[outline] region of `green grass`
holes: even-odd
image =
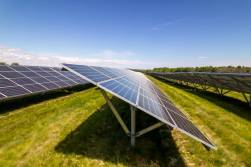
[[[174,103],[179,109],[186,113],[189,118],[205,133],[211,138],[218,148],[216,151],[205,152],[199,144],[190,138],[178,132],[173,131],[173,137],[175,140],[181,154],[188,166],[251,166],[251,121],[251,112],[246,103],[231,98],[218,96],[209,92],[196,92],[190,88],[168,83],[151,78],[166,94]]]
[[[129,139],[123,132],[100,93],[95,87],[81,92],[76,92],[72,94],[67,93],[66,96],[54,98],[44,98],[47,100],[34,104],[30,103],[25,107],[21,100],[22,106],[18,109],[9,110],[5,105],[6,112],[0,116],[0,166],[8,167],[9,166],[166,166],[171,160],[180,166],[184,166],[182,159],[181,159],[169,132],[166,131],[166,128],[159,131],[155,131],[137,140],[137,146],[134,150],[130,148]],[[116,98],[112,98],[112,101],[128,124],[129,112],[129,105]],[[157,121],[150,117],[138,112],[137,118],[142,120],[143,124],[137,124],[137,128],[145,126],[145,123],[151,123]]]
[[[86,89],[79,92],[74,92],[62,93],[58,95],[46,95],[47,98],[40,97],[34,102],[28,102],[31,100],[20,100],[15,103],[8,103],[1,105],[0,124],[0,166],[85,166],[251,166],[251,112],[250,108],[246,107],[245,103],[232,99],[227,99],[208,93],[191,91],[190,89],[167,83],[151,78],[168,96],[175,104],[179,108],[186,113],[191,120],[204,132],[211,138],[218,148],[217,150],[208,152],[200,143],[181,133],[175,130],[170,133],[165,127],[154,131],[137,139],[135,149],[129,148],[129,138],[125,135],[109,109],[99,91],[95,88]],[[118,109],[128,125],[130,112],[127,104],[118,99],[113,97],[112,101]],[[137,112],[137,118],[139,121],[136,127],[139,129],[157,121],[141,112]]]

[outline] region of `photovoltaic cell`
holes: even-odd
[[[61,72],[60,68],[56,70],[53,68],[48,67],[30,66],[14,66],[0,65],[0,99],[7,99],[12,97],[16,97],[29,94],[48,91],[61,88],[65,88],[81,84],[85,84],[88,82],[76,75],[68,71]],[[69,78],[66,76],[73,76],[74,79]]]
[[[51,82],[46,82],[48,83],[42,83],[41,85],[45,87],[50,90],[60,88],[59,86]]]
[[[101,86],[113,92],[114,92],[124,98],[133,103],[136,103],[137,96],[137,92],[136,89],[129,88],[118,82],[113,80],[103,83],[100,84]]]
[[[179,116],[179,115],[172,112],[171,111],[171,115],[178,127],[179,128],[184,131],[189,133],[203,141],[208,142],[206,143],[210,143],[210,141],[199,131],[197,127],[196,127],[188,120],[183,117]]]
[[[18,72],[25,71],[31,71],[24,66],[12,66],[10,67],[16,71],[20,71]]]
[[[7,79],[3,79],[5,78],[1,79],[0,80],[0,87],[14,86],[17,85],[11,81]]]
[[[25,71],[20,71],[20,73],[27,77],[31,78],[34,77],[42,77],[40,75],[34,72],[28,71],[29,70]]]
[[[33,92],[40,92],[48,90],[47,89],[39,84],[34,84],[30,85],[24,85],[23,87]]]
[[[43,77],[32,77],[31,79],[40,84],[45,83],[49,83],[50,81]]]
[[[62,80],[63,80],[69,84],[72,85],[82,84],[86,84],[88,82],[85,80],[73,73],[68,71],[61,70],[58,68],[54,68],[54,70],[55,70],[59,73],[66,78],[70,79],[71,80],[66,80],[62,78],[58,77],[59,78]]]
[[[103,81],[109,79],[110,79],[110,78],[102,73],[99,72],[95,69],[91,67],[86,66],[81,68],[81,66],[72,66],[72,69],[75,69],[73,70],[79,73],[85,73],[87,78],[92,82],[92,81],[97,82]],[[69,66],[71,66],[70,64]]]
[[[192,124],[184,114],[171,103],[166,97],[150,80],[146,78],[143,74],[134,72],[129,70],[124,70],[111,68],[99,67],[80,65],[67,64],[63,64],[64,68],[85,79],[89,81],[104,90],[118,97],[141,110],[165,123],[170,126],[175,128],[199,141],[205,145],[211,148],[215,148],[214,144],[209,141],[199,130],[197,127]]]
[[[4,77],[12,79],[10,78],[18,78],[25,77],[19,73],[14,71],[9,71],[11,72],[0,72],[0,75],[4,76]]]
[[[0,65],[0,71],[13,71],[13,69],[9,68],[9,67],[4,65]]]
[[[0,92],[5,95],[9,97],[17,96],[22,95],[23,95],[31,93],[22,87],[20,86],[14,86],[12,87],[8,87],[0,88]]]
[[[21,85],[31,84],[35,84],[35,82],[28,78],[22,78],[24,77],[20,78],[15,78],[11,79],[13,82],[18,84]]]

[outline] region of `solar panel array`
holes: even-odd
[[[196,72],[176,72],[172,73],[158,72],[151,72],[147,74],[165,79],[173,80],[177,81],[181,81],[203,85],[219,88],[245,93],[251,93],[251,74],[238,73],[216,73]]]
[[[211,148],[215,148],[214,144],[207,139],[193,123],[180,111],[175,107],[157,87],[141,73],[137,73],[129,70],[125,70],[110,68],[90,66],[80,65],[67,64],[63,64],[64,68],[65,68],[86,80],[107,91],[132,105],[141,110],[163,122],[172,127],[176,128],[182,132],[199,141],[205,145]]]
[[[54,69],[49,67],[27,66],[20,66],[18,65],[14,66],[0,65],[0,100],[35,93],[44,92],[56,89],[71,87],[80,84],[86,84],[87,82],[83,79],[72,73],[68,71],[62,71]]]

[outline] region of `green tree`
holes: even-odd
[[[16,66],[20,64],[16,62],[13,62],[11,65],[15,66],[16,64]]]

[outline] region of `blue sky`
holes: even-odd
[[[153,0],[131,0],[99,0],[65,1],[7,0],[0,0],[0,61],[19,61],[24,64],[35,63],[42,62],[46,64],[46,61],[57,63],[61,61],[68,61],[76,63],[105,64],[105,65],[129,67],[146,68],[162,66],[168,66],[172,67],[181,66],[226,65],[251,65],[251,0],[182,0],[165,1]]]

